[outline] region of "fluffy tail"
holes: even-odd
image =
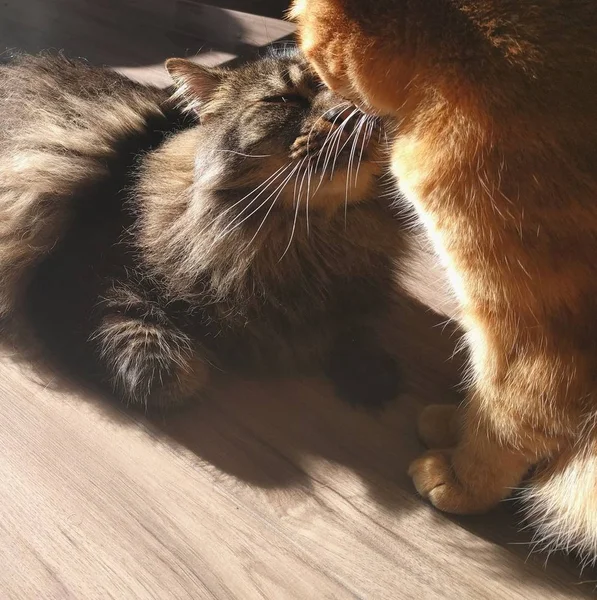
[[[537,548],[551,550],[562,550],[578,554],[588,564],[597,561],[597,443],[592,440],[564,453],[548,468],[537,475],[524,493],[528,522],[536,531],[535,541]]]

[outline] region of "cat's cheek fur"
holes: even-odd
[[[334,171],[335,175],[331,181],[327,176],[319,191],[313,194],[309,201],[310,208],[316,207],[322,210],[328,210],[331,214],[338,210],[339,205],[357,203],[370,196],[375,186],[375,178],[381,174],[378,165],[368,162],[360,164],[358,171],[354,164],[351,168],[338,169]],[[289,206],[294,205],[294,193],[288,193],[286,201]],[[317,174],[315,177],[317,182]]]
[[[364,33],[358,21],[348,19],[344,11],[344,0],[297,0],[288,15],[298,23],[298,33],[302,51],[325,84],[337,93],[379,114],[394,114],[404,101],[404,90],[411,84],[411,71],[407,62],[379,40]]]

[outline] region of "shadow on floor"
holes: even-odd
[[[55,388],[65,383],[70,390],[82,384],[78,396],[100,406],[102,413],[128,427],[149,427],[155,436],[178,452],[183,448],[191,452],[196,468],[211,467],[257,490],[301,490],[307,495],[325,488],[360,510],[386,513],[390,528],[408,518],[414,521],[421,515],[436,522],[439,530],[451,521],[477,536],[493,543],[481,557],[476,549],[454,543],[454,553],[473,552],[471,559],[486,562],[502,578],[510,578],[518,587],[523,580],[530,590],[544,590],[547,598],[556,589],[565,591],[564,597],[588,597],[592,592],[591,584],[576,586],[581,574],[573,560],[563,556],[552,557],[544,570],[544,556],[534,555],[527,561],[531,532],[520,532],[515,503],[506,503],[499,509],[483,517],[453,518],[436,512],[416,497],[406,473],[409,462],[423,450],[416,438],[414,426],[418,412],[430,401],[457,401],[458,363],[450,359],[457,336],[455,331],[441,326],[442,319],[419,305],[405,303],[388,325],[387,331],[396,338],[396,355],[407,378],[405,392],[381,411],[370,411],[349,406],[336,397],[329,383],[321,378],[273,380],[239,380],[224,376],[206,401],[173,414],[154,416],[128,411],[78,377],[67,364],[50,362],[51,349],[46,355],[44,380],[51,374]],[[584,580],[597,578],[585,573]]]

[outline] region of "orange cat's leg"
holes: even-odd
[[[509,445],[503,442],[469,409],[463,422],[458,444],[451,450],[431,450],[411,464],[409,473],[417,490],[423,497],[427,498],[439,509],[450,513],[465,514],[484,512],[490,509],[503,499],[511,494],[513,488],[519,484],[533,464],[540,458],[535,451]],[[436,414],[432,417],[437,420],[437,409],[433,409]]]

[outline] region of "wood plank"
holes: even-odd
[[[230,383],[203,405],[160,423],[150,423],[100,402],[89,391],[67,392],[31,382],[23,371],[5,359],[0,366],[0,477],[0,534],[4,568],[0,575],[0,588],[13,598],[312,598],[567,598],[575,578],[561,568],[544,574],[534,560],[527,564],[513,553],[438,514],[416,499],[404,475],[407,460],[418,450],[411,425],[421,394],[402,397],[383,417],[359,413],[337,402],[326,385],[317,381]]]

